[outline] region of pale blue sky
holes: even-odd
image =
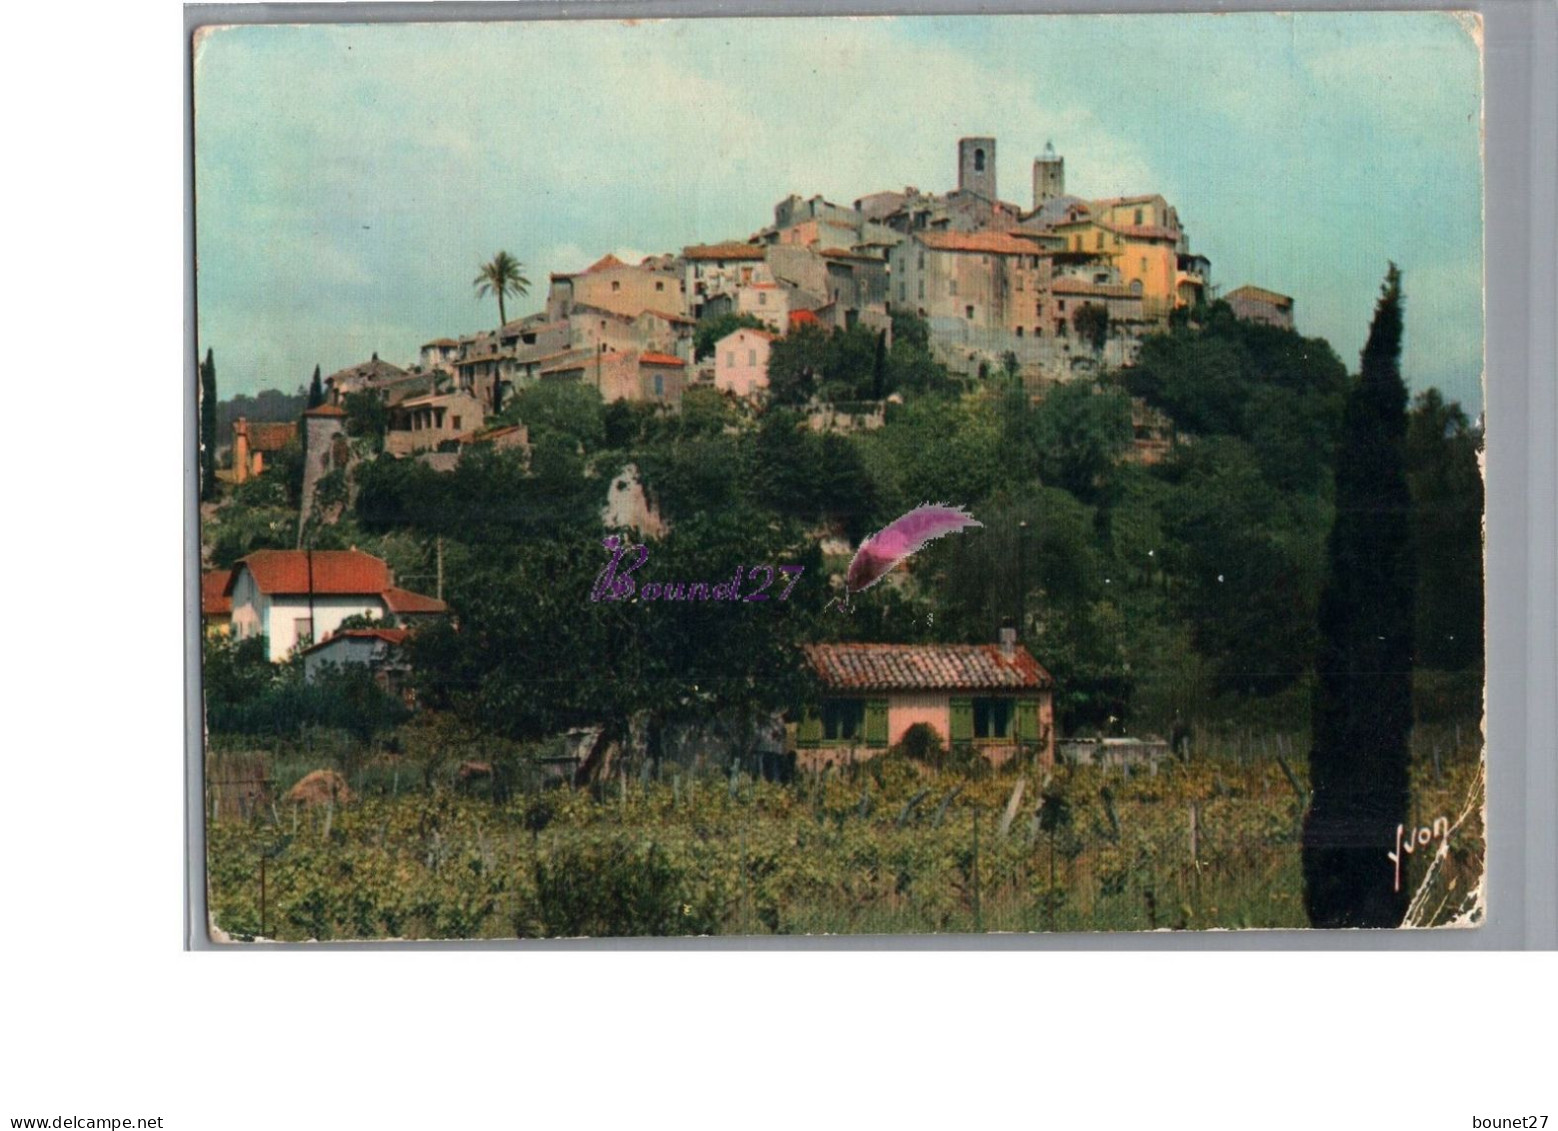
[[[509,317],[540,306],[549,272],[578,270],[607,251],[637,255],[750,234],[772,220],[772,205],[791,191],[843,201],[909,184],[937,192],[954,186],[956,138],[971,134],[996,136],[1001,195],[1028,206],[1031,161],[1049,139],[1066,159],[1067,189],[1084,197],[1159,191],[1170,200],[1225,291],[1248,281],[1296,296],[1300,331],[1326,337],[1354,368],[1387,259],[1402,264],[1407,298],[1406,376],[1415,389],[1436,384],[1474,412],[1481,406],[1482,278],[1481,82],[1478,49],[1467,27],[1445,13],[1309,13],[1296,15],[1056,16],[246,27],[211,32],[196,53],[196,191],[200,349],[215,347],[223,395],[304,384],[317,361],[327,373],[371,355],[410,364],[420,342],[495,325],[495,303],[477,303],[469,280],[500,247],[522,259],[534,286]]]

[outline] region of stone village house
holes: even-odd
[[[1054,679],[1015,638],[1015,631],[1003,628],[1001,643],[980,645],[839,643],[805,645],[805,657],[824,688],[820,708],[803,714],[796,727],[797,768],[807,770],[874,757],[901,741],[911,725],[926,723],[948,748],[969,746],[997,766],[1028,750],[1037,754],[1040,764],[1052,765],[1055,756]]]

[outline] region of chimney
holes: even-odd
[[[1009,625],[1003,625],[999,630],[999,644],[1002,657],[1009,660],[1014,658],[1016,643],[1016,629]]]

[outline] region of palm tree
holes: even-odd
[[[473,283],[477,290],[477,299],[483,299],[489,294],[495,294],[498,300],[500,315],[500,327],[507,323],[505,301],[506,296],[523,296],[528,293],[529,281],[522,273],[524,265],[505,251],[499,251],[491,262],[483,265]]]

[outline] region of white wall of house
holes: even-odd
[[[310,618],[310,601],[307,595],[288,595],[268,596],[258,591],[248,570],[240,569],[234,592],[232,620],[234,637],[241,640],[261,633],[268,638],[268,657],[273,663],[285,660],[299,642],[299,629],[307,629],[306,621]],[[349,616],[366,615],[383,618],[387,612],[382,599],[376,595],[316,595],[312,602],[314,624],[312,638],[315,642],[334,632]]]

